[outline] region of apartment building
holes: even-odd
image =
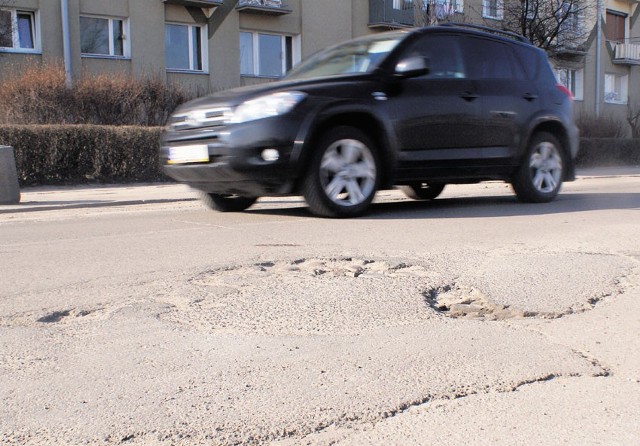
[[[576,106],[579,113],[594,114],[615,117],[624,121],[629,110],[640,110],[640,0],[601,0],[600,23],[598,23],[597,1],[593,2],[594,14],[585,14],[576,18],[578,26],[585,27],[589,34],[583,43],[561,46],[554,52],[550,54],[551,61],[557,68],[558,77],[572,92],[576,100]]]
[[[301,59],[331,44],[369,32],[366,20],[358,20],[368,14],[368,2],[347,2],[340,0],[152,0],[0,0],[0,76],[34,62],[64,62],[75,79],[85,73],[104,73],[159,74],[168,80],[196,86],[201,90],[216,90],[278,78]],[[65,58],[65,34],[68,38],[67,58]]]
[[[108,0],[0,0],[0,76],[34,62],[63,62],[74,79],[85,73],[108,73],[153,74],[206,91],[211,91],[277,79],[300,60],[327,46],[352,37],[393,29],[432,24],[444,21],[460,21],[501,28],[510,0]],[[592,0],[592,6],[571,18],[565,31],[586,30],[584,41],[555,46],[549,55],[560,79],[574,94],[579,112],[614,115],[623,120],[629,108],[640,108],[640,32],[638,0]],[[599,27],[596,18],[599,10],[601,19]]]

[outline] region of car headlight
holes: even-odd
[[[306,93],[294,91],[290,92],[278,92],[243,102],[232,113],[228,120],[229,123],[241,123],[281,115],[290,111],[306,97]]]

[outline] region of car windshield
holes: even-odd
[[[374,70],[380,63],[397,45],[406,35],[405,32],[392,33],[346,42],[342,44],[328,48],[311,57],[295,68],[285,77],[288,79],[303,79],[341,75],[369,73]]]

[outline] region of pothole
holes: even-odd
[[[542,313],[511,308],[510,306],[496,303],[478,289],[471,287],[460,286],[454,284],[429,290],[424,293],[425,301],[427,305],[436,311],[452,318],[458,318],[488,320],[493,321],[527,317],[556,318],[562,316],[555,313]]]
[[[95,312],[97,310],[90,310],[68,309],[70,310],[54,311],[47,314],[37,319],[37,322],[44,323],[55,323],[63,321],[63,319],[71,317],[84,317],[89,315]]]
[[[176,311],[163,314],[162,318],[207,329],[279,334],[320,334],[351,333],[369,329],[412,324],[437,316],[432,312],[426,311],[421,293],[424,288],[443,282],[443,277],[435,265],[396,261],[346,257],[340,258],[301,259],[290,261],[273,261],[223,268],[203,273],[191,280],[188,295],[189,301],[179,305],[175,297],[167,297],[176,306]]]
[[[632,277],[636,262],[624,256],[584,253],[494,252],[478,256],[468,256],[462,259],[441,256],[418,262],[349,257],[267,261],[246,265],[224,267],[199,274],[185,284],[155,297],[157,301],[167,305],[169,310],[159,315],[161,319],[206,330],[272,334],[326,334],[357,333],[367,330],[418,324],[443,314],[453,318],[485,320],[499,320],[523,318],[554,318],[591,309],[607,298],[624,292],[627,277]]]

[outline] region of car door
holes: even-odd
[[[418,177],[425,168],[431,169],[452,164],[454,160],[474,158],[478,155],[474,153],[479,141],[478,135],[482,130],[479,120],[480,106],[474,82],[467,77],[465,62],[459,39],[454,34],[426,34],[408,46],[399,57],[399,61],[419,56],[424,58],[429,68],[428,75],[400,80],[390,92],[386,105],[388,113],[392,120],[400,152],[398,156],[400,177]]]
[[[539,93],[534,82],[529,79],[510,45],[496,40],[473,36],[464,36],[464,47],[468,64],[468,76],[476,82],[481,110],[482,132],[480,142],[484,158],[488,164],[507,164],[517,153],[522,127],[540,107]]]

